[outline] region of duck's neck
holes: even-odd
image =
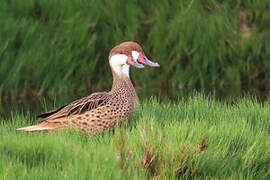
[[[123,93],[128,93],[128,87],[125,80],[124,81],[123,75],[118,73],[113,70],[115,69],[112,69],[113,80],[113,84],[112,87],[111,92],[120,93],[118,92],[122,91],[121,95]]]
[[[122,69],[123,75],[123,77],[128,87],[130,93],[135,103],[135,104],[140,105],[140,102],[135,89],[131,81],[129,73],[129,67],[131,66],[127,65],[124,65]]]
[[[123,68],[120,72],[118,68],[116,68],[112,67],[113,83],[111,91],[111,93],[123,95],[127,95],[136,105],[140,105],[140,102],[134,87],[130,79],[129,72],[129,67],[123,67]]]
[[[124,79],[128,87],[130,93],[135,103],[135,104],[140,105],[140,102],[135,89],[130,79],[126,77]]]

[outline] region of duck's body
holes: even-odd
[[[125,80],[118,77],[114,74],[114,84],[112,90],[109,92],[100,92],[91,94],[91,95],[73,102],[55,111],[51,115],[51,112],[38,116],[43,118],[41,124],[24,128],[20,130],[33,131],[56,131],[61,128],[67,127],[68,126],[82,132],[88,132],[91,134],[96,134],[106,129],[112,128],[117,124],[121,124],[122,121],[130,117],[133,111],[133,104],[134,102],[127,85]]]
[[[133,103],[139,104],[139,100],[135,90],[129,77],[129,65],[132,65],[141,69],[143,66],[130,57],[130,48],[116,46],[111,52],[109,58],[113,76],[113,85],[110,92],[102,92],[94,93],[88,96],[73,102],[58,109],[38,116],[41,120],[43,122],[37,125],[20,128],[17,130],[32,131],[37,131],[50,132],[67,127],[70,127],[79,131],[89,133],[93,135],[108,129],[114,128],[116,124],[121,124],[123,120],[128,119],[133,113]],[[128,72],[125,72],[123,66],[127,66]]]

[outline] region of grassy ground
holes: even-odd
[[[164,103],[160,104],[154,99],[144,102],[142,109],[137,108],[132,118],[128,123],[112,132],[107,132],[102,135],[95,137],[84,136],[71,131],[66,131],[55,134],[17,132],[16,128],[33,123],[34,119],[27,115],[14,114],[9,121],[2,121],[0,128],[0,179],[105,179],[152,179],[156,178],[167,179],[187,178],[202,179],[269,179],[270,175],[270,103],[261,104],[250,98],[243,98],[232,104],[221,103],[197,94],[192,98],[185,100],[179,100],[178,104]]]

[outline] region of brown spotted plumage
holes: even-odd
[[[70,127],[82,132],[93,134],[96,134],[108,129],[112,129],[117,124],[121,124],[123,120],[127,119],[132,115],[134,102],[139,104],[139,99],[129,77],[129,65],[132,65],[136,67],[142,68],[143,66],[137,62],[132,56],[131,50],[142,52],[141,46],[134,42],[125,42],[113,48],[110,53],[109,58],[113,76],[113,85],[110,92],[102,92],[94,93],[88,96],[61,107],[55,110],[39,115],[38,118],[41,118],[41,124],[20,128],[17,130],[33,131],[53,132],[63,128]]]

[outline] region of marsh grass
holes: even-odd
[[[82,135],[70,130],[50,134],[18,132],[15,128],[31,124],[35,121],[31,116],[15,113],[11,116],[9,121],[1,121],[0,130],[0,179],[134,179],[243,179],[270,179],[270,120],[270,104],[267,100],[263,105],[252,98],[239,98],[235,103],[231,104],[216,101],[209,97],[200,94],[196,94],[187,100],[179,99],[178,103],[160,103],[154,98],[144,101],[141,108],[136,108],[133,117],[120,128],[116,128],[113,132],[106,132],[100,135],[93,137]]]

